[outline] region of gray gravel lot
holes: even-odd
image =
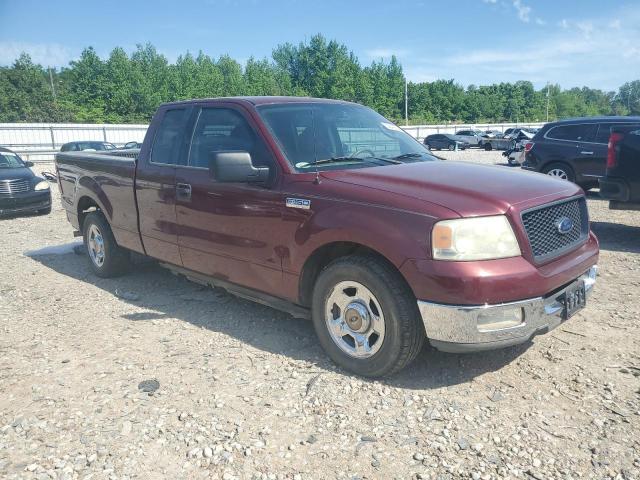
[[[381,381],[362,380],[337,369],[320,350],[310,323],[218,291],[206,290],[152,264],[139,264],[130,275],[116,279],[99,279],[90,273],[84,256],[67,245],[74,241],[55,190],[54,210],[50,216],[0,220],[0,478],[72,479],[195,478],[317,479],[504,478],[525,479],[640,478],[640,212],[611,212],[595,192],[588,195],[592,224],[601,241],[600,278],[587,309],[550,334],[537,337],[532,344],[474,355],[443,354],[426,348],[415,363],[395,377]],[[438,152],[447,158],[486,163],[504,163],[499,152]],[[67,246],[38,252],[26,252],[62,245]],[[36,172],[52,169],[38,165]]]

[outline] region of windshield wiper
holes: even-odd
[[[337,156],[329,158],[318,160],[314,162],[310,162],[308,166],[311,166],[319,164],[334,163],[346,161],[353,161],[360,162],[367,161],[372,159],[386,162],[395,164],[402,163],[394,159],[385,158],[377,157],[369,156],[371,157],[363,157],[341,156]]]
[[[417,158],[422,157],[422,154],[418,153],[407,153],[403,154],[393,157],[394,160],[398,160],[410,158]]]

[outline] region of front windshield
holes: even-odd
[[[368,108],[356,104],[322,103],[310,103],[267,105],[258,107],[258,111],[278,142],[289,162],[299,173],[319,170],[359,168],[409,162],[436,160],[422,144],[380,115]]]
[[[11,152],[0,151],[0,168],[14,168],[25,167],[25,166],[21,159],[15,153]]]

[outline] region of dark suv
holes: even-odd
[[[611,128],[621,126],[640,125],[640,117],[610,117],[598,117],[576,118],[549,123],[542,127],[529,143],[525,145],[525,159],[522,168],[544,173],[574,182],[586,189],[598,186],[598,179],[605,174],[608,142]]]

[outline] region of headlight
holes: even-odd
[[[441,221],[435,224],[432,233],[432,240],[433,258],[441,260],[454,260],[458,261],[494,259],[519,256],[521,252],[517,240],[509,222],[505,216],[496,216],[458,219]]]
[[[37,191],[49,190],[49,185],[47,181],[40,181],[35,185],[34,190]]]

